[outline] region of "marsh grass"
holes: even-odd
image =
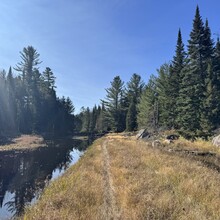
[[[220,193],[219,184],[220,178],[219,173],[202,166],[201,163],[193,161],[188,158],[182,158],[175,155],[168,155],[158,150],[147,147],[145,143],[132,140],[115,140],[109,146],[109,153],[112,159],[112,164],[111,168],[113,178],[117,187],[117,198],[122,207],[124,219],[211,219],[220,219]]]
[[[78,163],[72,167],[60,178],[52,183],[46,190],[37,204],[27,210],[23,219],[87,219],[91,220],[100,219],[108,219],[103,207],[104,195],[102,151],[101,147],[104,141],[107,140],[107,148],[109,156],[111,177],[115,192],[115,198],[121,212],[121,219],[129,220],[156,219],[165,220],[169,219],[194,220],[220,219],[220,190],[219,186],[220,178],[220,174],[204,166],[200,162],[191,160],[187,157],[180,157],[177,155],[170,155],[163,152],[158,149],[153,149],[143,142],[131,138],[123,137],[116,135],[109,135],[104,138],[100,139],[91,147],[88,150]],[[184,147],[191,147],[191,143],[183,142],[189,145]],[[199,140],[196,144],[200,149]],[[208,145],[201,148],[209,148]],[[182,139],[179,143],[183,144]]]
[[[103,194],[102,179],[102,174],[101,147],[97,141],[95,147],[90,147],[85,155],[81,157],[77,164],[73,166],[60,178],[51,183],[45,191],[40,199],[37,204],[32,207],[27,209],[25,215],[21,219],[51,220],[60,219],[101,219],[102,213]]]
[[[170,145],[171,149],[173,147],[178,149],[189,150],[206,151],[212,152],[216,154],[218,156],[220,156],[220,148],[215,146],[210,142],[212,141],[207,141],[200,138],[197,138],[197,139],[193,141],[187,140],[182,137],[179,138],[179,139],[174,142],[174,143]]]
[[[40,147],[44,147],[47,145],[44,142],[44,141],[43,137],[36,135],[21,135],[21,136],[14,138],[10,140],[10,143],[4,145],[0,145],[0,151],[18,150],[34,149]]]

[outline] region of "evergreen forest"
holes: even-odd
[[[14,136],[20,134],[40,134],[53,137],[54,136],[62,136],[72,134],[74,127],[74,107],[70,98],[66,97],[59,98],[56,94],[55,77],[51,69],[48,66],[41,74],[39,70],[40,60],[40,55],[33,46],[27,46],[20,54],[21,60],[14,69],[16,72],[16,76],[13,72],[11,66],[7,72],[4,70],[0,72],[0,137]]]
[[[47,134],[55,136],[69,135],[74,133],[88,134],[101,133],[111,131],[117,132],[128,131],[134,131],[141,128],[146,128],[152,131],[168,130],[173,129],[177,131],[186,138],[193,139],[197,137],[207,138],[212,135],[215,130],[219,128],[220,122],[220,42],[219,37],[214,41],[207,18],[204,22],[200,14],[198,5],[196,11],[188,41],[186,46],[184,45],[180,28],[178,32],[176,47],[173,58],[170,62],[162,64],[155,75],[151,75],[146,84],[139,74],[134,73],[131,77],[129,82],[125,83],[119,76],[115,76],[106,90],[106,97],[102,99],[100,105],[95,106],[91,109],[87,107],[82,107],[79,114],[74,115],[74,107],[72,101],[67,97],[58,98],[56,94],[55,77],[51,69],[48,66],[41,74],[39,70],[40,61],[39,54],[31,45],[21,51],[21,60],[13,70],[16,71],[16,76],[10,67],[7,73],[4,69],[0,74],[0,136],[11,135],[22,133],[28,134],[32,133]]]
[[[101,107],[95,107],[91,110],[83,108],[81,112],[77,117],[82,122],[80,129],[87,132],[96,131],[108,131],[110,130],[118,132],[125,131],[133,131],[141,128],[145,128],[153,132],[173,129],[177,131],[186,138],[192,139],[199,137],[206,139],[220,126],[220,43],[219,36],[215,42],[212,36],[207,18],[204,22],[201,16],[199,8],[197,5],[195,16],[187,45],[185,48],[180,28],[177,35],[176,49],[172,61],[162,64],[158,70],[156,75],[151,75],[146,85],[138,74],[133,74],[129,82],[125,85],[120,76],[116,76],[111,83],[110,87],[106,89],[106,98],[101,101]]]

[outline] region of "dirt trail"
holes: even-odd
[[[104,215],[106,220],[117,220],[121,219],[120,209],[117,204],[115,196],[115,192],[114,188],[110,170],[110,160],[108,150],[107,151],[108,140],[105,140],[102,145],[103,161],[104,177],[103,175],[104,187]]]

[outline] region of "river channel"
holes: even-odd
[[[90,143],[89,141],[75,140],[70,139],[68,140],[53,140],[47,141],[47,147],[42,147],[29,151],[12,151],[0,152],[0,219],[5,220],[21,214],[26,206],[30,205],[37,201],[43,190],[49,183],[51,181],[63,174],[70,166],[76,163],[87,147]]]

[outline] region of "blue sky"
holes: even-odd
[[[91,107],[105,97],[105,88],[109,87],[114,76],[119,75],[126,83],[134,72],[140,74],[146,83],[150,74],[156,74],[156,70],[162,64],[171,60],[175,50],[178,29],[181,28],[185,45],[189,38],[189,34],[192,28],[192,23],[197,3],[203,19],[208,18],[212,32],[220,35],[220,0],[186,0],[182,1],[172,0],[64,0],[0,0],[1,11],[0,22],[0,68],[8,70],[9,66],[14,67],[20,60],[19,51],[30,44],[37,49],[43,62],[39,67],[42,72],[47,66],[51,68],[56,76],[57,94],[61,96],[69,96],[72,100],[77,113],[82,105]]]

